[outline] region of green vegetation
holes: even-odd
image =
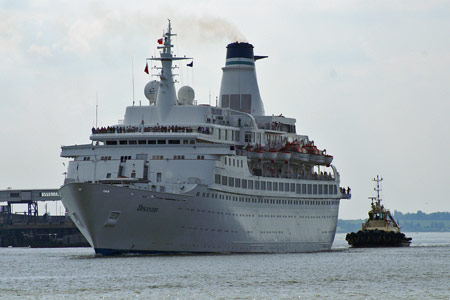
[[[395,210],[393,214],[394,219],[397,221],[403,232],[450,232],[450,212],[437,212],[428,214],[418,210],[417,213],[404,213]],[[337,233],[343,233],[356,232],[361,229],[361,224],[366,221],[366,219],[352,220],[343,220],[339,219],[338,222]]]

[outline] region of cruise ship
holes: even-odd
[[[77,226],[98,255],[112,255],[126,253],[156,254],[173,253],[284,253],[324,251],[331,248],[336,230],[340,200],[351,198],[350,189],[340,188],[340,174],[332,163],[333,157],[322,150],[306,135],[296,134],[296,120],[282,115],[266,115],[259,91],[254,64],[267,56],[255,56],[251,43],[237,42],[228,44],[217,106],[196,105],[194,89],[185,85],[176,92],[173,70],[175,61],[185,61],[189,58],[174,55],[172,40],[173,35],[170,22],[157,44],[160,56],[146,59],[158,64],[158,80],[149,81],[144,90],[150,105],[127,107],[123,121],[107,127],[93,128],[89,144],[62,146],[61,156],[70,160],[65,181],[60,190],[62,201]]]

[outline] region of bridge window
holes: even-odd
[[[273,182],[273,191],[278,191],[278,183],[277,182]]]
[[[238,178],[236,178],[235,181],[235,187],[240,188],[241,184],[241,180]]]
[[[246,189],[247,187],[247,180],[246,179],[242,179],[242,188]]]
[[[248,189],[253,189],[253,180],[248,180]]]

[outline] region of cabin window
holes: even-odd
[[[285,192],[289,192],[289,183],[285,183]]]
[[[127,145],[128,143],[128,141],[126,140],[120,140],[119,143],[121,145]]]
[[[308,184],[308,194],[312,194],[312,184]]]
[[[224,164],[227,165],[227,158],[224,158]]]
[[[284,191],[284,183],[281,183],[280,181],[279,186],[279,191]]]
[[[318,184],[318,194],[323,194],[323,187],[321,183],[319,186]]]
[[[227,185],[227,176],[222,176],[222,185]]]
[[[334,185],[334,194],[337,194],[337,185]]]
[[[180,144],[180,140],[168,140],[168,144]]]
[[[195,140],[190,140],[190,144],[195,144]]]
[[[234,178],[233,177],[229,177],[228,180],[228,184],[230,187],[234,187]]]
[[[235,181],[235,187],[240,188],[241,186],[241,180],[238,178],[236,178]]]
[[[235,167],[235,159],[231,160],[233,161],[233,167]]]
[[[272,182],[267,182],[267,190],[271,191],[272,189]]]
[[[295,192],[296,191],[296,187],[295,183],[291,183],[290,186],[290,190],[291,192]]]
[[[223,130],[219,129],[218,130],[218,138],[220,141],[221,137],[221,131]]]
[[[313,194],[316,195],[317,193],[317,184],[314,184],[313,187]]]
[[[328,193],[328,185],[324,185],[323,189],[324,187],[324,194],[327,195]]]
[[[252,133],[250,132],[246,132],[245,135],[245,143],[252,143]]]
[[[263,181],[261,183],[261,190],[266,190],[266,183],[267,182]]]
[[[246,179],[242,179],[242,188],[246,189],[247,187],[247,180]]]
[[[157,182],[161,182],[162,178],[162,173],[158,172],[156,174],[156,180]]]
[[[157,140],[157,144],[166,144],[166,140]]]
[[[253,189],[253,180],[248,180],[248,189]]]
[[[132,145],[137,144],[137,141],[135,140],[129,140],[128,142],[130,145],[134,144]]]
[[[146,140],[138,140],[138,144],[146,144]]]
[[[254,181],[254,184],[255,190],[259,190],[260,188],[260,182],[258,181]]]
[[[148,144],[156,144],[156,140],[148,140]]]
[[[273,182],[273,191],[278,191],[278,183],[277,182]]]
[[[296,187],[296,192],[297,194],[301,194],[301,184],[297,184]]]
[[[117,145],[117,141],[106,141],[106,145]]]
[[[307,184],[302,184],[302,194],[307,194],[306,185]]]

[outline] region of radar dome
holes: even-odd
[[[156,102],[159,85],[159,82],[156,80],[154,80],[147,83],[144,89],[144,93],[147,99],[149,100],[151,106],[152,105],[156,103]]]
[[[186,105],[192,105],[195,97],[195,93],[193,88],[189,86],[184,86],[180,88],[178,92],[178,99],[181,104]]]

